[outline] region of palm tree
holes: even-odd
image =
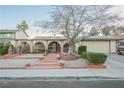
[[[28,25],[24,19],[20,24],[18,24],[16,28],[19,30],[24,31],[22,32],[27,33],[25,32],[28,28]]]

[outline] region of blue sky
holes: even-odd
[[[15,29],[17,24],[19,24],[22,20],[26,20],[26,21],[29,25],[30,26],[34,25],[35,20],[36,21],[44,20],[48,19],[46,20],[50,19],[51,6],[42,6],[44,5],[40,6],[35,5],[37,6],[23,6],[25,5],[17,6],[10,6],[12,5],[6,6],[2,6],[1,4],[0,9],[0,29]]]

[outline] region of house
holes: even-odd
[[[12,42],[10,43],[14,44],[15,39],[25,39],[23,38],[28,39],[29,35],[28,37],[28,34],[22,31],[18,30],[12,30],[4,29],[0,29],[0,46],[2,47],[4,43],[8,42]]]
[[[28,34],[25,32],[17,30],[0,30],[0,43],[10,42],[8,41],[10,41],[13,46],[17,49],[21,46],[21,47],[25,49],[23,49],[23,53],[44,53],[46,49],[49,52],[53,52],[64,53],[68,51],[69,47],[68,42],[67,44],[67,39],[63,37],[50,37],[52,36],[48,37],[49,36],[45,37],[41,36],[30,39],[29,38]],[[108,54],[109,53],[116,53],[117,49],[117,45],[118,41],[123,40],[124,40],[124,36],[106,36],[108,37],[102,36],[92,36],[88,37],[84,37],[80,42],[76,44],[76,51],[80,45],[83,45],[87,46],[87,51],[92,52],[99,52]]]
[[[89,36],[91,37],[86,37],[81,40],[81,42],[76,44],[77,49],[80,45],[84,45],[87,46],[87,51],[91,52],[95,52],[106,53],[106,54],[111,53],[116,53],[117,49],[117,41],[122,40],[124,40],[124,37],[121,37],[117,36],[119,37],[109,36],[104,37],[106,36]]]
[[[23,31],[17,30],[12,30],[4,29],[0,29],[0,43],[5,43],[3,42],[11,41],[13,39],[27,39],[29,37],[27,33]]]
[[[15,38],[15,32],[18,30],[0,30],[0,42],[1,44],[7,42],[8,42]]]

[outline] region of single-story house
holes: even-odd
[[[39,53],[43,52],[48,49],[51,53],[53,51],[56,52],[62,52],[60,53],[66,52],[68,51],[68,47],[69,47],[67,40],[65,37],[36,37],[32,39],[29,39],[29,37],[27,33],[22,31],[16,30],[2,30],[1,28],[0,33],[0,43],[4,43],[10,41],[12,45],[18,49],[20,46],[25,47],[25,46],[28,47],[28,51],[29,53],[33,53],[34,51]],[[116,53],[117,49],[118,41],[123,40],[124,40],[124,35],[120,35],[122,36],[96,36],[84,37],[80,42],[76,44],[76,51],[80,45],[84,45],[87,46],[87,51],[92,52],[99,52],[108,54],[109,53]]]
[[[91,37],[86,37],[81,40],[81,42],[76,44],[76,49],[81,45],[87,46],[87,51],[92,52],[107,53],[105,54],[112,53],[116,53],[117,49],[117,41],[122,40],[124,40],[124,37],[121,37],[117,36],[119,37],[109,36],[104,37],[106,36],[89,36]]]

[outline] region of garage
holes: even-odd
[[[76,44],[76,48],[77,50],[79,46],[82,45],[87,46],[87,51],[90,52],[96,52],[108,54],[109,53],[116,53],[117,47],[117,41],[121,40],[119,39],[121,38],[112,37],[111,35],[111,37],[97,36],[90,36],[92,37],[88,37],[81,40],[81,42]]]

